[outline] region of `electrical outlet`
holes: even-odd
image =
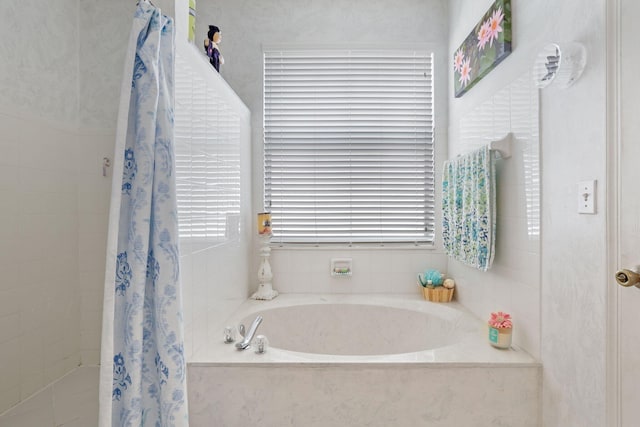
[[[596,180],[591,180],[589,181],[583,181],[578,183],[578,213],[583,214],[596,214],[596,195],[595,191],[596,187]]]

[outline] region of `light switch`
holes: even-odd
[[[578,213],[583,214],[596,214],[596,201],[595,199],[596,195],[595,191],[596,187],[596,180],[591,180],[589,181],[583,181],[578,183]]]

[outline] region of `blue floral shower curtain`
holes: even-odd
[[[172,20],[162,15],[159,9],[144,1],[139,4],[136,12],[126,62],[118,125],[110,217],[104,307],[100,389],[100,427],[149,426],[187,426],[186,366],[183,348],[183,325],[179,279],[179,262],[174,150],[173,109],[174,30]]]

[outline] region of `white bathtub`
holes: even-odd
[[[529,365],[535,362],[528,354],[515,347],[511,350],[498,350],[488,345],[485,325],[457,303],[433,303],[425,301],[418,295],[320,295],[284,294],[271,301],[248,300],[225,323],[212,330],[217,331],[203,351],[199,352],[191,362],[212,365],[224,365],[240,363],[273,363],[277,364],[300,363],[417,363],[520,364]],[[252,348],[238,352],[233,344],[225,344],[222,339],[224,326],[235,327],[242,323],[248,328],[258,314],[265,318],[256,333],[267,336],[270,346],[266,354],[256,354]]]
[[[485,325],[456,303],[441,304],[424,301],[420,295],[385,296],[331,295],[300,295],[284,294],[272,301],[246,301],[234,315],[216,328],[219,332],[189,365],[189,387],[190,425],[194,427],[217,425],[240,425],[324,427],[355,426],[475,426],[506,425],[523,427],[538,426],[540,407],[540,365],[521,349],[499,350],[488,345]],[[247,328],[258,313],[264,320],[257,333],[266,335],[271,343],[266,354],[256,354],[253,348],[238,352],[233,344],[223,344],[223,326],[244,323]]]
[[[244,325],[249,325],[256,315],[261,315],[264,320],[260,328],[260,333],[266,335],[274,348],[298,352],[331,355],[364,356],[387,355],[420,352],[450,345],[462,340],[467,332],[473,331],[471,324],[465,324],[459,312],[452,310],[417,310],[379,305],[347,303],[331,303],[327,302],[272,308],[252,314],[243,320]]]

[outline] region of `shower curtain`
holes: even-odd
[[[183,326],[179,277],[179,262],[174,150],[173,109],[174,30],[173,22],[147,1],[141,1],[136,11],[126,59],[118,122],[109,224],[101,354],[99,427],[150,426],[188,426],[186,383],[186,365],[183,354]]]

